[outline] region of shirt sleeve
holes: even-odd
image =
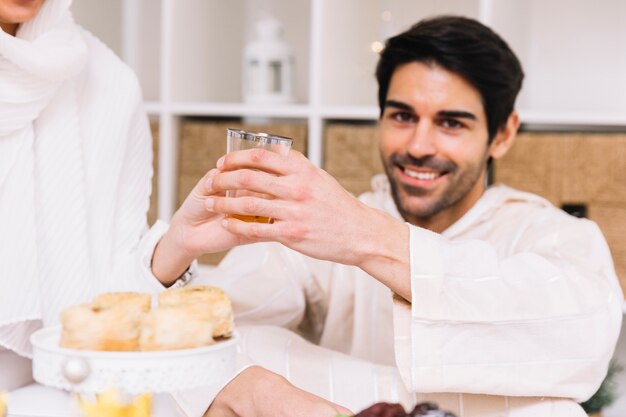
[[[412,304],[396,299],[394,304],[394,323],[396,338],[396,357],[404,382],[414,392],[455,392],[517,396],[545,396],[574,398],[579,401],[585,400],[595,392],[604,377],[620,331],[623,299],[606,242],[595,224],[586,220],[566,219],[540,225],[517,236],[509,256],[504,256],[491,244],[479,240],[450,241],[438,234],[410,225],[410,240]]]
[[[406,407],[412,406],[412,398],[399,381],[396,368],[370,362],[342,353],[321,347],[311,343],[293,332],[276,326],[242,326],[238,328],[241,335],[238,362],[239,369],[237,375],[253,363],[286,378],[292,384],[306,391],[322,397],[353,410],[360,410],[373,402],[384,401],[400,402]],[[200,417],[227,383],[219,387],[201,389],[174,394],[174,398],[189,417]]]
[[[222,383],[211,387],[202,387],[191,390],[176,392],[171,394],[178,407],[182,410],[184,415],[188,417],[202,417],[208,409],[221,390],[225,387],[242,372],[254,364],[247,354],[238,350],[236,362],[236,372]]]
[[[196,285],[214,285],[223,289],[232,301],[236,326],[266,324],[297,330],[306,315],[308,293],[315,291],[308,268],[301,255],[289,250],[277,243],[258,243],[234,248],[217,267],[202,274],[191,282]]]
[[[297,331],[303,322],[308,308],[307,297],[316,290],[308,267],[300,255],[276,243],[260,243],[233,248],[218,266],[212,269],[205,270],[192,280],[191,285],[215,285],[223,289],[232,301],[235,321],[238,331],[244,335],[238,347],[237,368],[235,375],[221,385],[182,392],[174,393],[173,398],[188,417],[199,417],[203,415],[220,391],[225,386],[244,370],[253,365],[260,364],[267,368],[267,363],[259,361],[259,357],[251,357],[247,348],[249,344],[247,334],[244,330],[246,325],[270,325]],[[273,352],[268,356],[279,362],[283,360],[279,352]]]

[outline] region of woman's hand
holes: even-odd
[[[178,234],[177,239],[186,251],[195,258],[203,254],[223,251],[244,243],[250,243],[250,240],[242,236],[233,234],[221,227],[221,222],[224,218],[224,214],[217,213],[208,209],[205,203],[206,198],[210,196],[224,196],[223,190],[217,190],[212,187],[214,177],[219,171],[215,169],[210,171],[199,181],[172,218],[170,226],[171,231]]]
[[[202,254],[220,252],[241,244],[249,243],[251,241],[244,236],[233,234],[221,226],[224,215],[207,209],[205,201],[208,196],[224,195],[212,188],[212,178],[219,172],[215,169],[210,171],[199,181],[172,218],[168,231],[159,242],[154,253],[152,263],[152,270],[154,274],[163,284],[168,285],[172,283],[185,271],[192,261]]]
[[[254,366],[245,370],[224,387],[217,396],[205,414],[205,417],[333,417],[339,414],[353,415],[349,410],[298,388],[294,386],[281,376],[258,366]]]

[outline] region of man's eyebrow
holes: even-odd
[[[437,113],[437,116],[441,118],[461,118],[473,120],[477,120],[477,116],[470,112],[459,110],[442,110]],[[411,112],[415,112],[414,111],[413,107],[403,102],[395,100],[385,100],[385,108],[391,107]]]
[[[474,120],[477,120],[477,117],[472,113],[466,111],[454,110],[442,110],[437,113],[438,117],[449,118],[462,118]]]
[[[386,99],[384,108],[391,107],[395,108],[412,112],[414,111],[412,107],[409,105],[405,103],[399,101],[393,100],[387,100]]]

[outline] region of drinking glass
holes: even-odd
[[[262,148],[275,152],[285,156],[289,153],[293,140],[289,138],[266,133],[255,132],[238,129],[227,128],[227,153],[235,151]],[[273,219],[263,216],[232,214],[230,216],[246,222],[271,223]],[[265,198],[272,198],[269,196],[245,190],[230,190],[225,194],[229,197],[251,196],[259,196]]]

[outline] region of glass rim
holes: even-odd
[[[249,131],[242,129],[227,128],[227,134],[229,137],[233,137],[247,140],[252,141],[266,143],[284,145],[290,145],[293,143],[293,139],[287,137],[271,134],[260,132]]]

